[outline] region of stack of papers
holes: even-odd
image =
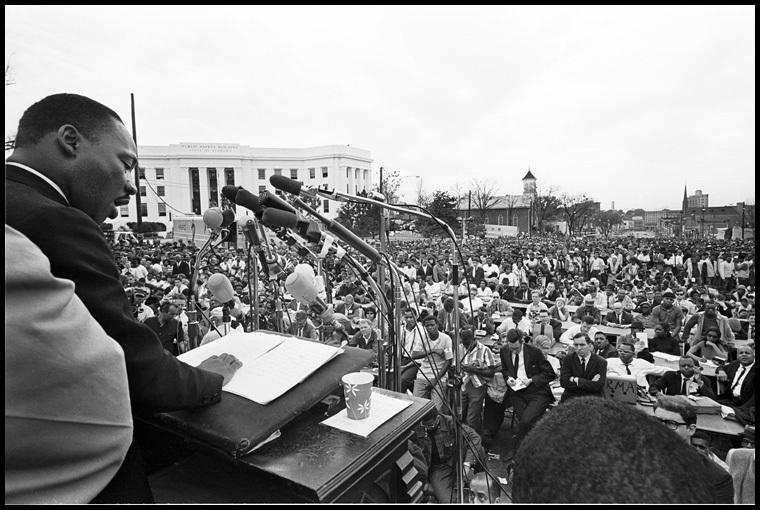
[[[282,395],[305,379],[330,360],[343,352],[340,348],[305,340],[258,331],[250,333],[230,334],[178,356],[178,359],[192,366],[197,366],[203,361],[211,356],[226,353],[234,355],[242,364],[228,384],[224,386],[223,391],[230,392],[260,404],[265,405]]]

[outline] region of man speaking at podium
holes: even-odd
[[[95,319],[110,337],[117,341],[124,351],[132,411],[138,415],[209,405],[220,401],[222,385],[228,383],[241,363],[230,355],[213,357],[194,368],[179,361],[163,349],[154,331],[133,319],[128,300],[119,279],[119,271],[99,226],[107,217],[116,218],[119,206],[126,205],[136,190],[126,177],[137,165],[136,146],[118,115],[107,107],[86,97],[73,94],[55,94],[45,98],[26,109],[19,123],[14,151],[6,161],[6,223],[28,237],[49,258],[52,275],[75,282],[75,292]],[[109,484],[92,502],[101,503],[132,503],[153,501],[138,448],[133,441],[121,467]]]

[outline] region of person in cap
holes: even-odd
[[[662,295],[662,302],[652,310],[652,318],[659,323],[667,323],[672,336],[678,336],[682,326],[683,318],[683,312],[680,307],[674,306],[675,294],[670,290],[666,290]]]
[[[601,320],[601,310],[596,307],[594,303],[594,298],[590,296],[586,296],[584,299],[584,304],[578,307],[574,315],[573,321],[578,322],[584,317],[586,316],[590,316],[594,319],[594,324],[600,324]]]

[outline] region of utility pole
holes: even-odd
[[[742,202],[742,241],[744,241],[745,237],[744,228],[745,230],[745,214],[746,202]]]
[[[141,201],[140,186],[140,175],[139,158],[138,160],[138,164],[135,169],[135,186],[137,190],[136,197],[137,219],[137,232],[141,234],[142,228]],[[135,109],[134,94],[130,92],[131,100],[131,115],[133,135],[133,139],[136,147],[137,147],[136,121],[135,118]]]

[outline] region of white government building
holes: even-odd
[[[169,232],[173,229],[172,218],[193,215],[201,215],[210,207],[221,205],[221,188],[226,185],[241,186],[257,196],[263,190],[276,191],[269,182],[271,175],[281,175],[302,181],[306,187],[320,187],[352,194],[371,189],[373,178],[369,151],[345,145],[333,145],[305,148],[260,148],[230,143],[179,143],[166,146],[138,146],[141,204],[143,221],[165,223]],[[110,221],[116,230],[138,219],[134,197],[129,205],[120,207],[120,217]],[[336,216],[341,203],[322,199],[319,211],[331,219]],[[238,206],[238,216],[251,213]]]

